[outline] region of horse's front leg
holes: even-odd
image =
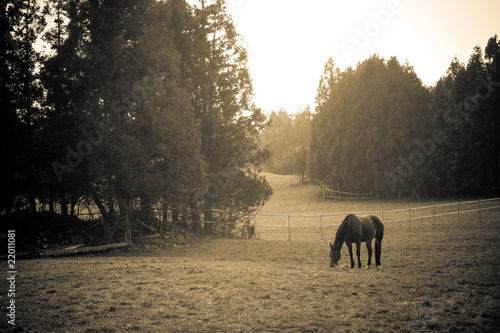
[[[352,248],[352,243],[350,243],[346,242],[346,244],[348,248],[350,258],[351,262],[351,267],[349,268],[354,268],[355,265],[354,262]]]
[[[360,256],[361,242],[357,241],[359,242],[356,242],[356,251],[358,262],[358,268],[361,268],[362,266],[360,258]]]

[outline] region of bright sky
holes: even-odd
[[[267,113],[284,109],[289,113],[295,113],[309,104],[314,111],[316,91],[326,61],[332,56],[340,70],[353,66],[375,53],[387,59],[395,55],[402,63],[408,60],[425,85],[431,85],[444,75],[453,57],[457,57],[466,64],[475,46],[480,45],[483,50],[489,38],[496,34],[500,35],[500,0],[293,0],[228,0],[228,8],[240,34],[246,42],[249,55],[249,66],[255,93],[255,103]]]

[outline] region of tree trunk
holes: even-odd
[[[54,196],[51,192],[49,198],[49,211],[50,213],[54,213]]]
[[[60,193],[60,199],[61,211],[61,215],[66,216],[68,215],[68,205],[66,195],[65,193]]]
[[[35,214],[37,213],[36,199],[34,195],[30,194],[28,196],[29,201],[30,211]]]
[[[104,221],[107,222],[109,221],[109,215],[105,207],[99,198],[95,195],[93,195],[93,199],[99,209]]]
[[[111,197],[109,197],[108,200],[108,208],[109,212],[107,213],[111,216],[114,216],[115,214],[114,203],[114,199]]]
[[[201,219],[200,212],[197,206],[196,205],[196,201],[191,201],[193,202],[190,213],[192,222],[192,229],[195,234],[201,234],[203,230]]]
[[[163,204],[162,212],[163,218],[163,220],[160,229],[160,233],[164,231],[169,232],[171,232],[173,229],[173,220],[171,221],[172,223],[169,223],[169,207],[165,204]]]
[[[123,225],[125,242],[130,245],[134,244],[133,243],[132,241],[131,230],[131,203],[129,199],[126,199],[122,201],[122,203],[121,212],[123,216]]]
[[[150,222],[154,219],[153,213],[151,196],[147,195],[142,195],[140,198],[140,206],[141,218],[143,221]]]
[[[73,216],[74,216],[75,211],[75,207],[77,203],[78,199],[75,195],[71,195],[70,212],[71,212],[70,215]]]
[[[212,233],[213,235],[213,214],[212,210],[205,210],[204,213],[204,221],[205,221],[209,222],[204,224],[204,228],[205,234],[211,235]]]
[[[177,209],[173,207],[171,216],[172,222],[172,224],[174,228],[174,230],[178,230],[177,229],[179,225],[179,213]]]

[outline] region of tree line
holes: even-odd
[[[153,219],[153,208],[160,208],[170,220],[190,221],[195,230],[212,231],[213,226],[198,221],[217,219],[205,210],[214,209],[250,212],[263,205],[273,192],[258,169],[269,153],[258,145],[258,135],[267,119],[252,102],[253,91],[247,63],[247,53],[222,0],[203,1],[193,6],[182,0],[163,1],[149,0],[50,0],[42,7],[37,1],[18,1],[2,2],[0,55],[2,100],[0,116],[2,148],[1,209],[4,213],[26,210],[34,212],[41,207],[64,214],[73,214],[75,205],[83,200],[97,206],[106,224],[118,224],[129,242],[134,215],[143,222]]]
[[[263,164],[263,170],[273,173],[284,174],[296,174],[302,182],[306,182],[308,167],[307,160],[309,153],[309,148],[311,140],[311,122],[313,114],[309,106],[295,114],[289,114],[283,109],[278,112],[272,111],[269,117],[269,125],[265,127],[261,134],[261,144],[267,148],[271,154],[270,158]]]
[[[475,47],[467,65],[453,58],[447,73],[432,87],[424,86],[409,63],[402,64],[394,57],[388,60],[375,55],[358,64],[356,69],[348,68],[344,71],[339,70],[332,59],[327,62],[318,88],[316,112],[312,120],[310,153],[308,159],[308,172],[310,177],[333,187],[352,192],[365,193],[369,192],[378,197],[436,197],[481,196],[498,194],[500,187],[500,87],[500,42],[496,35],[489,39],[484,51],[479,47]]]
[[[328,60],[319,83],[314,114],[307,108],[294,115],[282,110],[270,113],[270,124],[261,135],[262,141],[274,155],[264,165],[264,169],[271,172],[296,174],[304,181],[309,180],[323,183],[333,188],[355,193],[368,193],[381,198],[408,197],[453,197],[498,195],[500,188],[500,70],[499,62],[500,42],[495,36],[489,39],[484,51],[479,46],[475,47],[467,65],[453,58],[449,70],[432,87],[425,86],[409,63],[401,63],[394,57],[387,60],[374,55],[352,68],[340,71],[332,58]]]

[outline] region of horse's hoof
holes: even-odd
[[[368,270],[372,267],[370,266],[369,265],[365,267],[365,270]]]

